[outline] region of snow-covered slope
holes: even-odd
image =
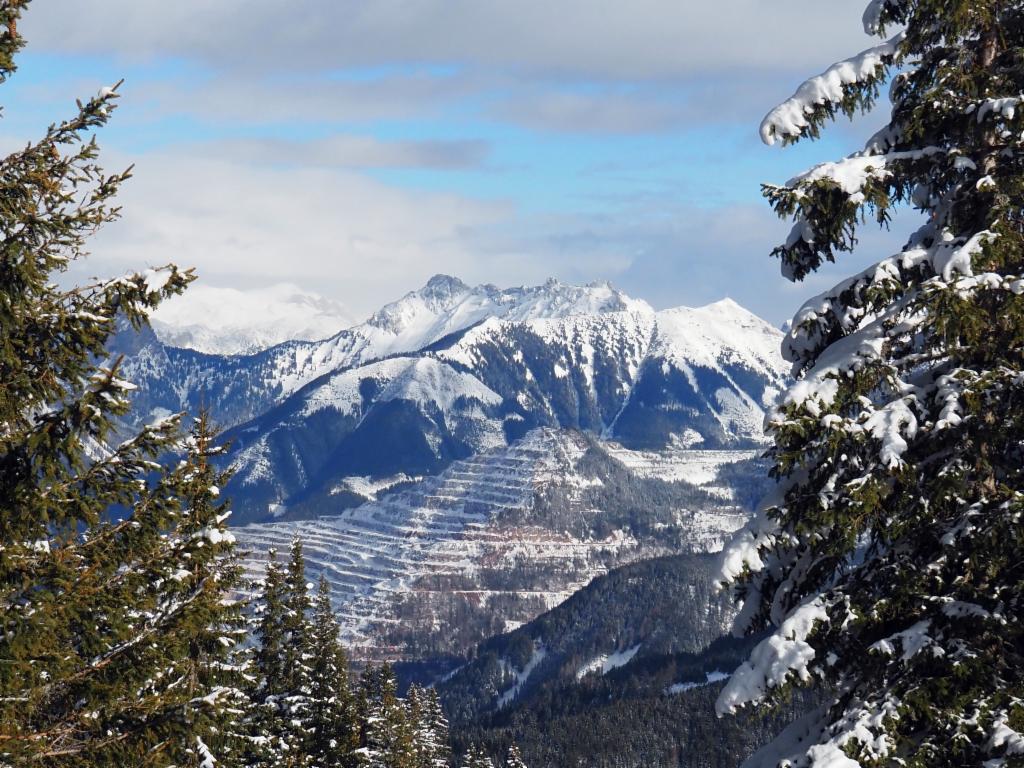
[[[230,434],[235,444],[235,480],[230,490],[245,520],[261,519],[272,505],[304,509],[303,514],[327,514],[359,499],[340,497],[327,502],[323,494],[352,478],[435,474],[452,461],[506,444],[538,426],[570,428],[621,441],[633,449],[659,450],[674,445],[715,449],[749,447],[762,441],[763,408],[784,381],[783,365],[768,358],[766,341],[779,333],[739,308],[725,314],[714,307],[706,310],[620,311],[518,321],[492,317],[423,351],[332,372],[299,390],[278,407]]]
[[[728,300],[697,309],[681,308],[659,312],[604,283],[573,287],[553,280],[536,287],[501,289],[488,285],[471,287],[452,277],[436,276],[423,287],[384,307],[365,322],[317,342],[288,342],[251,356],[206,355],[161,344],[152,334],[122,338],[120,351],[128,354],[122,373],[139,386],[137,402],[144,415],[209,406],[217,423],[232,428],[234,480],[229,490],[245,523],[280,515],[334,514],[367,498],[354,489],[393,477],[435,475],[453,461],[508,444],[538,426],[577,429],[622,442],[628,449],[657,450],[673,444],[713,449],[749,447],[762,441],[763,407],[783,384],[788,370],[777,354],[781,332]]]
[[[731,500],[681,481],[670,484],[642,477],[643,458],[631,456],[632,470],[610,455],[600,442],[581,433],[539,428],[513,444],[484,451],[402,491],[333,516],[312,520],[248,525],[236,531],[243,548],[253,553],[246,565],[251,577],[260,577],[269,547],[286,551],[293,535],[302,539],[310,573],[328,576],[347,645],[359,655],[404,658],[462,653],[484,638],[510,629],[561,603],[591,579],[621,564],[673,552],[719,550],[725,537],[744,523],[748,515]],[[642,514],[631,510],[629,498],[657,492],[661,505],[644,504]],[[731,452],[722,463],[741,461],[751,455]]]
[[[196,411],[201,403],[214,408],[219,423],[227,427],[254,418],[320,376],[396,355],[417,352],[455,333],[461,332],[488,318],[511,318],[519,321],[631,310],[651,313],[650,307],[603,283],[580,287],[551,280],[541,286],[503,289],[490,285],[471,287],[453,277],[438,274],[423,287],[386,306],[364,322],[345,329],[322,341],[289,341],[254,354],[235,357],[207,354],[161,342],[151,331],[138,336],[130,331],[122,335],[111,352],[127,354],[122,373],[139,386],[138,400],[142,413],[184,409]]]
[[[313,340],[327,338],[354,324],[352,317],[341,304],[290,284],[279,284],[265,288],[244,291],[232,288],[216,287],[196,283],[183,294],[165,302],[152,314],[151,323],[159,340],[171,346],[187,348],[207,353],[228,355],[251,354],[289,340]]]

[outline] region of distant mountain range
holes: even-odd
[[[731,764],[764,736],[763,727],[717,740],[707,684],[727,673],[736,648],[721,641],[702,651],[727,623],[732,609],[711,593],[707,557],[742,524],[769,483],[762,460],[764,410],[787,382],[780,331],[728,299],[700,308],[657,310],[603,282],[579,287],[552,280],[540,286],[504,289],[439,275],[359,323],[340,326],[321,340],[288,340],[248,354],[226,354],[260,344],[254,332],[219,333],[231,326],[213,311],[187,312],[175,323],[120,333],[112,350],[123,357],[121,374],[139,386],[134,395],[138,421],[206,407],[232,445],[226,459],[235,473],[226,489],[249,577],[260,579],[268,548],[285,549],[294,536],[304,541],[310,578],[327,575],[345,643],[356,663],[384,659],[397,662],[404,679],[440,685],[458,737],[498,744],[513,733],[540,766],[577,763],[581,718],[661,718],[658,732],[615,740],[605,765],[659,764],[680,750],[718,750],[709,765]],[[276,331],[305,335],[302,311]],[[525,731],[540,733],[540,722],[551,724],[540,741],[526,739]],[[689,736],[675,734],[684,712]]]
[[[577,287],[552,280],[535,287],[500,289],[490,285],[471,287],[453,277],[437,275],[419,289],[386,306],[367,320],[321,341],[289,341],[251,355],[214,355],[168,345],[152,332],[122,335],[116,349],[127,353],[123,373],[140,387],[136,403],[148,419],[174,410],[208,408],[234,444],[231,459],[236,473],[230,489],[239,521],[269,520],[281,515],[308,516],[363,503],[370,497],[359,489],[438,473],[452,462],[507,444],[540,427],[576,429],[635,448],[659,449],[671,445],[721,449],[759,445],[764,406],[785,383],[786,369],[778,354],[781,332],[728,299],[701,308],[658,311],[604,283]]]
[[[160,341],[171,346],[187,348],[207,353],[228,355],[251,354],[289,340],[312,340],[326,338],[356,322],[343,305],[314,293],[286,283],[253,290],[209,286],[198,282],[191,286],[187,292],[163,303],[151,316],[152,327]]]

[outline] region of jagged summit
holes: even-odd
[[[367,321],[366,326],[395,338],[390,351],[403,351],[415,349],[491,318],[520,321],[568,317],[575,315],[629,311],[647,313],[655,311],[645,302],[631,298],[607,282],[576,286],[551,278],[541,285],[500,288],[491,284],[483,284],[472,287],[456,277],[439,274],[430,278],[424,286],[383,307]]]
[[[422,295],[442,299],[466,292],[470,290],[470,286],[457,277],[440,273],[431,277],[419,292]]]

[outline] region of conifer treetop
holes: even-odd
[[[869,108],[888,82],[890,120],[858,152],[762,189],[778,215],[793,221],[789,238],[774,250],[786,277],[799,280],[858,245],[857,232],[869,223],[887,226],[896,205],[918,211],[923,222],[905,245],[801,306],[782,345],[797,381],[766,416],[777,487],[722,555],[722,574],[743,604],[735,629],[775,628],[724,688],[718,704],[722,714],[785,695],[791,685],[821,683],[835,696],[750,765],[886,765],[1011,764],[1024,748],[1024,590],[1022,513],[1024,495],[1024,213],[1024,66],[1024,3],[996,0],[873,0],[864,13],[865,30],[884,42],[808,81],[761,125],[765,141],[813,139],[831,118]]]

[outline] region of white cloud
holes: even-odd
[[[763,205],[710,209],[649,200],[613,215],[547,214],[525,211],[509,203],[485,203],[454,195],[398,190],[351,171],[254,167],[201,156],[148,155],[141,158],[134,177],[122,190],[123,218],[103,230],[90,246],[95,255],[75,267],[75,274],[115,274],[130,269],[170,262],[197,268],[203,283],[252,289],[287,281],[345,303],[354,316],[364,316],[440,271],[458,275],[470,283],[537,284],[551,275],[578,283],[607,278],[658,306],[699,305],[727,295],[776,323],[788,318],[804,299],[864,265],[898,250],[910,221],[898,222],[895,235],[864,229],[860,252],[798,286],[781,279],[777,260],[768,257],[772,245],[784,238],[788,228]],[[117,157],[105,160],[108,167],[119,167]]]
[[[465,169],[481,165],[485,161],[488,148],[484,141],[383,141],[374,137],[338,134],[330,137],[305,141],[268,138],[240,138],[227,141],[211,141],[182,146],[181,151],[259,165],[295,165],[319,168],[375,169],[394,168]]]
[[[299,0],[38,0],[21,26],[32,52],[96,54],[110,68],[156,62],[143,89],[128,83],[117,130],[135,131],[163,150],[133,155],[138,171],[123,193],[124,219],[102,232],[83,271],[100,273],[171,261],[197,266],[204,280],[214,285],[247,287],[288,281],[343,301],[361,315],[444,270],[471,282],[524,283],[555,276],[576,281],[609,278],[658,305],[700,304],[727,294],[776,321],[788,314],[809,287],[787,287],[766,254],[785,231],[764,205],[710,209],[715,186],[707,169],[742,162],[733,146],[695,146],[701,169],[662,174],[635,165],[659,159],[609,155],[609,162],[625,162],[621,172],[575,182],[577,213],[541,213],[521,189],[519,205],[386,184],[358,171],[385,168],[487,170],[490,146],[469,134],[487,123],[521,125],[548,132],[631,134],[671,130],[681,133],[709,121],[749,121],[752,144],[760,111],[788,94],[798,79],[869,43],[860,31],[858,7],[819,0],[636,0],[630,4],[603,0]],[[434,119],[450,134],[446,140],[395,140],[372,135],[373,122]],[[63,84],[30,85],[30,97],[45,105],[77,83],[69,72]],[[204,131],[175,135],[174,116],[196,116]],[[702,208],[681,203],[687,186],[700,190]],[[265,135],[321,136],[306,142]]]
[[[151,154],[136,158],[135,175],[121,191],[122,219],[106,227],[89,247],[94,255],[75,269],[78,273],[115,274],[128,269],[171,262],[197,268],[201,278],[215,285],[253,286],[288,281],[344,301],[357,314],[367,313],[393,297],[399,286],[414,287],[438,270],[482,278],[488,267],[466,245],[467,232],[509,216],[509,207],[446,194],[396,189],[356,173],[305,168],[292,169],[262,168],[196,155]],[[107,155],[103,160],[110,169],[126,164],[121,157]]]
[[[316,70],[414,63],[441,63],[560,75],[637,79],[680,77],[752,66],[778,70],[828,65],[835,54],[846,55],[851,47],[865,47],[858,6],[818,0],[723,0],[714,3],[692,0],[496,0],[487,3],[476,0],[216,0],[49,0],[32,6],[21,29],[36,44],[52,50],[108,54],[114,52],[140,59],[166,55],[200,61],[219,69],[278,72],[300,69]]]

